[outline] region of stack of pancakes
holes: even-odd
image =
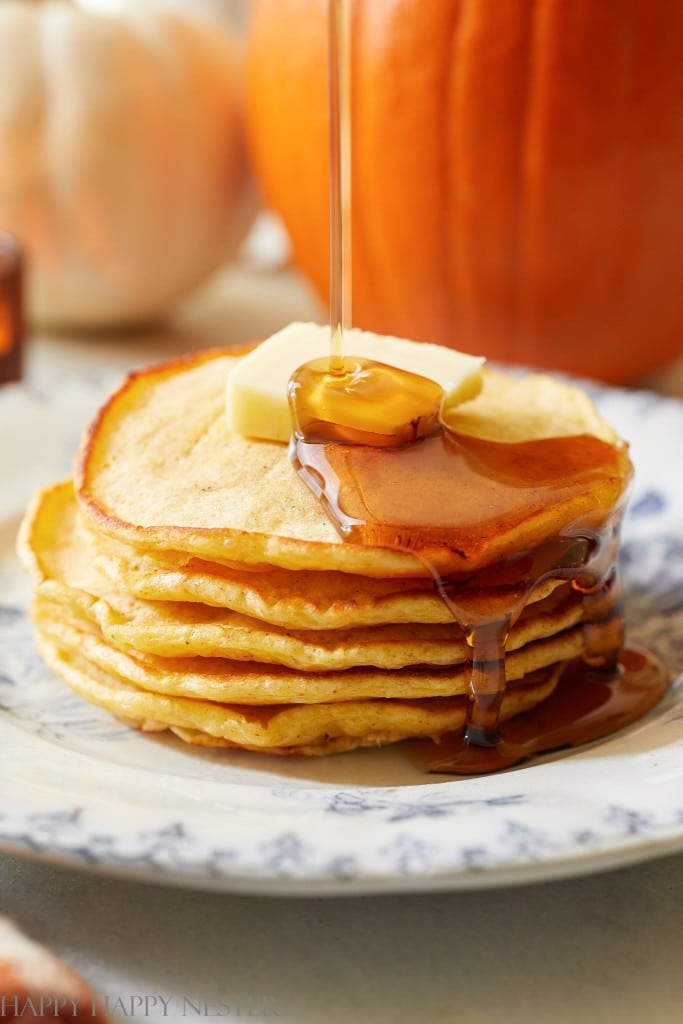
[[[133,375],[103,408],[84,438],[73,479],[37,494],[22,524],[18,549],[35,587],[33,611],[39,649],[51,669],[79,694],[141,730],[170,730],[188,743],[285,754],[321,755],[418,736],[436,737],[463,726],[467,703],[467,643],[424,568],[406,551],[367,548],[342,541],[319,504],[293,472],[286,446],[228,434],[224,413],[225,379],[239,357],[218,349]],[[582,392],[541,376],[516,380],[487,372],[482,394],[461,408],[458,430],[506,441],[588,432],[614,444],[618,440]],[[551,693],[566,663],[583,651],[581,598],[565,583],[550,579],[533,591],[507,642],[504,719],[531,708]],[[595,497],[588,493],[524,527],[524,548],[541,543],[590,510]],[[492,537],[460,571],[474,571],[521,550],[519,530]],[[473,615],[480,595],[471,594]]]

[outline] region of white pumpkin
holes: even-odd
[[[87,12],[61,1],[0,0],[0,227],[15,233],[29,254],[29,311],[38,320],[62,327],[112,326],[152,319],[201,281],[230,254],[247,228],[253,205],[242,117],[240,48],[227,30],[203,19],[132,3],[111,16]]]

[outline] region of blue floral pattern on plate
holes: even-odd
[[[631,443],[637,478],[624,529],[623,564],[630,636],[656,649],[678,679],[663,704],[635,727],[605,741],[489,777],[465,779],[420,776],[392,749],[303,762],[225,752],[193,751],[170,739],[139,735],[72,694],[48,672],[36,654],[26,610],[30,592],[13,552],[17,525],[33,489],[68,472],[81,430],[115,381],[104,373],[65,377],[57,387],[36,381],[0,391],[0,436],[13,438],[2,454],[0,512],[0,848],[74,865],[189,886],[268,893],[343,893],[493,886],[581,873],[683,849],[683,549],[683,476],[671,473],[668,454],[683,442],[683,404],[647,393],[590,387],[604,414]]]

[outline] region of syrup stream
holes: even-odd
[[[329,373],[340,376],[344,371],[344,345],[343,332],[351,323],[351,104],[350,90],[349,13],[346,0],[328,0],[329,54],[329,144],[330,166],[329,206],[330,220],[330,316],[331,344]]]

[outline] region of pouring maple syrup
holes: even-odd
[[[469,691],[464,729],[436,740],[411,741],[412,751],[427,771],[466,774],[502,769],[539,753],[596,740],[637,720],[659,701],[669,682],[667,670],[652,653],[624,645],[624,623],[618,560],[620,526],[631,476],[627,448],[586,435],[507,443],[466,436],[447,428],[440,419],[441,387],[426,378],[360,357],[344,355],[343,332],[350,320],[350,78],[348,9],[344,0],[329,0],[330,52],[330,264],[331,357],[306,363],[291,377],[289,393],[294,429],[290,452],[296,470],[323,505],[342,538],[357,544],[410,550],[463,631],[468,645]],[[510,630],[538,588],[555,581],[569,585],[582,603],[583,657],[565,666],[554,692],[530,711],[503,722],[500,712],[507,686],[505,667],[506,645]],[[502,535],[514,536],[532,518],[551,514],[590,493],[593,506],[550,539],[472,571],[468,569],[480,550]],[[444,552],[463,569],[442,572]],[[534,672],[527,685],[546,677]]]

